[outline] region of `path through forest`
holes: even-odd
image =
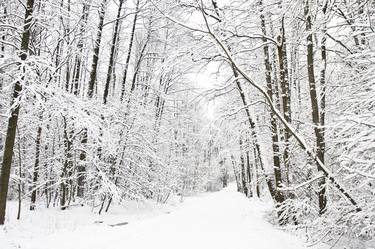
[[[106,224],[97,224],[78,228],[73,231],[60,231],[47,236],[32,239],[19,248],[36,249],[119,249],[125,248],[132,249],[177,249],[251,249],[301,249],[305,248],[302,241],[285,232],[274,227],[265,220],[265,212],[271,207],[261,201],[250,200],[235,191],[234,186],[230,187],[219,192],[202,194],[196,197],[187,198],[184,203],[175,208],[171,212],[167,212],[160,215],[132,222],[126,225],[111,227]],[[119,223],[124,221],[119,219]]]

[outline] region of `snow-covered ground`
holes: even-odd
[[[202,194],[196,197],[186,198],[183,204],[175,205],[157,206],[149,204],[142,204],[139,208],[129,207],[125,209],[115,208],[111,213],[100,216],[92,213],[85,208],[77,208],[68,211],[48,210],[38,211],[18,221],[11,219],[9,223],[0,230],[0,249],[7,249],[19,248],[24,249],[120,249],[124,248],[133,249],[188,249],[302,249],[306,247],[301,240],[273,226],[265,220],[265,214],[271,207],[262,201],[256,200],[250,200],[235,191],[232,186],[219,192]],[[126,225],[116,226],[109,225],[124,222],[130,222]],[[103,223],[95,223],[95,221],[103,221]]]

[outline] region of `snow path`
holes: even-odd
[[[265,221],[263,216],[265,211],[270,208],[259,201],[253,201],[236,192],[234,188],[230,187],[222,191],[201,195],[197,197],[187,198],[183,204],[168,214],[163,214],[155,217],[129,223],[125,226],[111,227],[105,224],[100,224],[78,228],[74,231],[62,231],[50,235],[32,239],[29,243],[21,246],[22,249],[128,249],[211,249],[300,249],[306,248],[300,240],[274,227]],[[124,219],[117,222],[124,222]]]

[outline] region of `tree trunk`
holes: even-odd
[[[33,181],[31,199],[30,210],[34,210],[35,208],[37,192],[37,186],[39,170],[40,153],[41,135],[42,131],[42,127],[39,125],[37,132],[36,143],[35,162],[34,164]]]
[[[246,166],[247,177],[248,191],[248,195],[246,196],[251,197],[253,196],[252,189],[252,174],[251,176],[252,169],[251,165],[250,160],[249,150],[247,148],[246,151],[246,164],[247,168]]]
[[[130,91],[130,93],[133,93],[135,89],[137,81],[137,77],[139,72],[142,61],[145,55],[145,52],[148,44],[149,38],[149,36],[148,36],[141,50],[141,52],[136,64],[133,76],[132,83]]]
[[[85,128],[82,132],[81,145],[82,143],[83,147],[80,153],[79,159],[80,159],[79,165],[77,167],[77,196],[83,198],[84,196],[85,179],[86,169],[86,157],[87,157],[84,145],[88,144],[87,143],[88,138],[87,135],[87,129]]]
[[[103,1],[100,8],[99,17],[99,21],[97,35],[94,46],[93,56],[92,59],[92,63],[89,81],[88,86],[88,97],[91,98],[93,97],[94,89],[95,84],[97,76],[97,72],[99,57],[100,48],[102,37],[102,33],[104,24],[105,12],[107,0],[103,0]]]
[[[254,156],[255,160],[255,164],[254,162],[255,168],[255,188],[258,199],[260,197],[260,193],[259,178],[259,173],[258,164],[256,158],[256,151],[254,146],[253,151]],[[266,181],[268,181],[267,178]]]
[[[248,103],[242,88],[241,83],[238,78],[239,76],[238,72],[234,64],[232,67],[233,74],[235,78],[235,82],[241,98],[243,105],[245,108],[246,117],[247,117],[249,124],[250,131],[254,145],[261,169],[264,171],[263,161],[262,158],[260,146],[256,132],[255,122],[253,120],[251,116],[250,111],[248,107]],[[275,189],[272,185],[272,183],[268,177],[266,179],[268,188],[272,197],[276,200],[276,196],[275,195],[277,191],[275,191]],[[278,198],[281,204],[282,200],[284,199]],[[281,172],[280,174],[280,180],[281,178]],[[276,179],[276,174],[275,177]]]
[[[70,46],[70,18],[71,4],[71,0],[68,0],[67,3],[67,17],[68,15],[67,21],[67,25],[66,23],[67,28],[65,30],[65,34],[68,46]],[[71,67],[71,62],[69,58],[68,59],[66,64],[65,81],[65,91],[68,92],[69,92],[70,79]]]
[[[18,174],[19,178],[18,183],[18,207],[17,216],[17,220],[19,220],[21,215],[22,201],[22,162],[20,138],[18,130],[18,128],[17,127],[18,139],[18,156],[19,170]]]
[[[6,34],[5,31],[1,37],[2,43],[1,41],[0,54],[0,58],[4,58],[5,56],[5,48]],[[6,18],[7,14],[7,9],[5,5],[3,7],[3,12],[4,18],[0,21],[5,21],[4,19]],[[3,79],[0,79],[0,91],[2,90],[3,86]],[[0,134],[0,151],[2,148],[2,134]],[[0,111],[1,109],[1,102],[0,104]]]
[[[240,149],[240,156],[241,174],[241,178],[242,192],[246,195],[244,196],[248,196],[247,173],[246,175],[245,160],[243,154],[243,144],[242,139],[241,137],[239,141]]]
[[[326,22],[324,22],[323,31],[323,35],[321,43],[321,57],[323,64],[323,66],[321,70],[320,81],[320,90],[321,88],[320,95],[320,124],[321,132],[324,139],[325,129],[325,119],[326,99],[326,79],[327,59],[327,51],[326,47],[327,33],[327,27]],[[323,13],[326,17],[327,11],[327,9],[328,1],[327,1],[325,6],[323,6]],[[324,146],[325,148],[325,143]]]
[[[307,56],[308,78],[309,84],[311,105],[312,111],[312,120],[313,120],[316,143],[317,156],[324,165],[324,159],[325,143],[323,133],[324,132],[320,127],[320,117],[318,100],[318,96],[316,88],[316,84],[314,72],[314,64],[313,37],[311,29],[312,25],[309,0],[306,0],[305,5],[306,29],[308,33],[307,40]],[[319,204],[319,211],[322,215],[326,210],[327,201],[325,191],[326,193],[326,180],[323,176],[318,183],[319,188],[318,192]],[[323,171],[319,164],[318,167],[318,171]]]
[[[14,103],[17,99],[19,95],[22,90],[22,86],[20,81],[16,81],[13,93],[12,100],[12,104],[15,104],[10,113],[10,116],[8,120],[8,126],[6,132],[5,149],[4,147],[3,161],[1,170],[0,183],[0,225],[4,224],[5,218],[7,196],[8,192],[9,180],[11,168],[13,153],[15,138],[16,131],[18,122],[18,117],[20,109],[19,103]],[[26,11],[24,21],[24,25],[21,42],[21,51],[20,58],[22,61],[26,61],[29,48],[30,34],[30,27],[33,20],[33,16],[32,16],[34,4],[34,0],[27,0],[26,7]]]
[[[285,201],[285,198],[283,194],[280,190],[282,186],[282,179],[280,159],[279,139],[277,122],[275,114],[270,109],[271,127],[272,144],[273,156],[273,165],[275,180],[276,189],[275,190],[275,201],[279,204]],[[268,45],[264,45],[263,47],[265,70],[267,92],[273,102],[273,90],[271,74],[271,65]],[[264,36],[262,41],[266,44],[267,41],[265,37],[267,35],[265,23],[265,18],[262,12],[260,16],[261,22],[261,26],[262,32]]]
[[[231,158],[233,170],[234,175],[237,187],[237,192],[240,192],[241,190],[241,185],[239,177],[239,174],[237,173],[236,166],[235,162],[234,157],[235,156],[231,155]]]
[[[78,53],[76,54],[75,65],[75,71],[73,79],[73,93],[74,95],[78,96],[79,92],[81,71],[82,64],[83,44],[83,38],[86,28],[89,10],[89,5],[86,1],[83,4],[82,16],[82,20],[80,25],[78,42],[77,47]]]
[[[62,210],[66,210],[66,203],[68,196],[68,183],[67,179],[69,178],[70,173],[72,169],[72,143],[69,137],[67,129],[67,122],[65,117],[63,117],[64,127],[63,133],[64,138],[65,156],[63,168],[61,175],[60,194],[60,205]]]
[[[111,49],[109,63],[107,74],[106,82],[104,92],[103,99],[103,103],[106,105],[109,92],[110,83],[114,65],[115,53],[117,37],[119,35],[119,31],[120,17],[122,9],[122,6],[125,1],[126,0],[120,0],[118,9],[117,14],[117,18],[116,20],[112,38]]]
[[[120,100],[123,101],[124,96],[125,92],[125,88],[127,77],[128,70],[129,66],[133,44],[135,35],[135,31],[137,19],[138,18],[139,6],[140,0],[137,0],[136,7],[136,12],[133,21],[132,27],[131,34],[130,38],[128,51],[125,63],[125,67],[122,81],[121,96]]]
[[[279,74],[281,90],[282,110],[283,115],[285,119],[288,123],[291,123],[291,107],[290,90],[290,86],[288,78],[288,63],[287,58],[286,43],[284,23],[284,17],[282,20],[281,34],[277,38],[277,49],[279,69]],[[286,174],[286,181],[289,185],[289,175],[288,175],[290,164],[289,152],[290,148],[289,142],[290,138],[290,134],[288,129],[284,129],[284,145],[283,158]]]

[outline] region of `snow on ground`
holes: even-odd
[[[121,207],[112,205],[109,212],[101,215],[97,214],[98,208],[93,213],[91,207],[82,207],[78,206],[72,207],[65,211],[62,211],[58,208],[48,208],[38,207],[37,210],[32,212],[28,210],[29,206],[22,206],[21,220],[16,220],[17,212],[17,204],[13,202],[8,203],[6,219],[6,225],[3,227],[0,226],[0,249],[26,248],[30,241],[38,241],[42,244],[45,239],[59,233],[79,233],[88,227],[97,227],[101,229],[109,227],[111,225],[123,222],[133,223],[139,220],[143,220],[149,218],[168,212],[179,202],[173,200],[169,205],[162,205],[151,202],[139,202],[131,201],[127,202],[125,206]],[[39,245],[32,248],[45,248]],[[58,249],[67,247],[52,247]]]
[[[187,198],[181,205],[160,207],[144,206],[136,211],[130,211],[116,209],[110,213],[101,216],[95,215],[85,208],[77,208],[69,211],[45,210],[24,218],[21,222],[12,221],[0,231],[0,244],[2,249],[11,249],[15,248],[30,249],[118,249],[126,248],[131,249],[188,249],[291,249],[302,249],[306,248],[301,240],[274,227],[264,219],[264,215],[271,207],[258,200],[250,200],[238,193],[232,186],[219,192],[202,194],[196,197]],[[127,225],[112,227],[108,225],[127,221]],[[93,224],[97,220],[104,220],[102,224]]]

